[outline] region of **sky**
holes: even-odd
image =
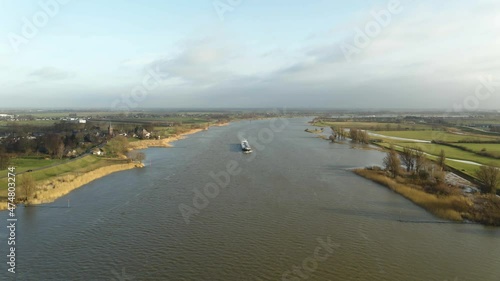
[[[390,108],[463,110],[500,109],[500,1],[494,0],[421,0],[355,0],[351,1],[319,0],[168,0],[122,1],[72,0],[0,0],[0,108],[18,107],[52,107],[128,109],[153,108],[305,107],[355,109]]]

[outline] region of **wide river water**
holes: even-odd
[[[147,154],[146,168],[119,172],[93,182],[50,204],[17,209],[16,247],[16,274],[7,273],[7,227],[0,227],[1,280],[256,280],[387,280],[500,281],[500,229],[478,225],[444,223],[402,197],[381,186],[353,174],[349,168],[380,164],[385,154],[374,150],[353,149],[350,144],[333,144],[305,132],[309,118],[283,120],[241,121],[195,134],[174,143],[174,148],[152,148],[143,151]],[[255,150],[252,154],[242,154],[239,145],[241,137],[246,137]],[[6,226],[7,212],[0,212],[0,218]]]

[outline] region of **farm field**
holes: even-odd
[[[429,154],[427,158],[434,161],[437,160],[442,147],[445,152],[445,156],[448,158],[476,162],[483,164],[492,165],[500,167],[500,160],[493,159],[486,157],[478,157],[473,153],[468,152],[446,146],[434,144],[410,143],[392,143],[394,145],[396,150],[400,152],[402,151],[404,146],[416,147],[420,147],[425,153]],[[448,160],[445,161],[446,165],[450,167],[463,172],[471,177],[475,177],[475,172],[478,168],[478,165],[471,164]],[[390,147],[391,143],[384,142],[382,143],[378,143],[377,145],[388,149]]]
[[[491,154],[496,157],[500,157],[500,144],[491,144],[475,143],[471,144],[465,143],[461,143],[457,145],[459,145],[478,153],[482,152],[486,152]]]
[[[394,123],[370,122],[359,122],[351,121],[349,122],[320,122],[314,123],[315,126],[328,127],[337,127],[352,128],[370,130],[378,131],[387,130],[391,130],[399,128],[402,130],[431,130],[432,128],[431,126],[424,124],[416,124]]]
[[[0,128],[5,127],[12,126],[17,125],[15,126],[27,125],[46,126],[50,126],[57,122],[58,121],[52,120],[42,120],[22,121],[6,121],[2,120],[1,122],[0,120]]]
[[[452,133],[444,131],[436,131],[426,130],[424,131],[377,131],[376,133],[381,135],[404,138],[412,139],[425,140],[429,141],[436,140],[448,142],[459,142],[464,141],[468,142],[479,141],[500,141],[500,138],[491,136],[487,136],[471,134],[460,134]]]

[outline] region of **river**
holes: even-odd
[[[462,280],[500,281],[500,229],[471,224],[444,223],[402,197],[381,186],[353,174],[349,168],[380,164],[385,154],[375,150],[354,149],[348,144],[332,144],[304,131],[309,119],[296,118],[283,120],[239,121],[224,127],[214,127],[174,143],[174,148],[153,148],[144,150],[147,157],[145,168],[119,172],[93,182],[50,204],[33,207],[19,207],[17,211],[16,240],[16,274],[8,273],[6,262],[8,229],[0,226],[1,274],[2,280],[270,280],[416,280]],[[239,144],[242,137],[247,137],[256,152],[246,155],[240,152]],[[1,212],[0,217],[6,226],[7,212]]]

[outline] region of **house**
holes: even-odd
[[[151,133],[146,130],[147,129],[141,128],[136,128],[136,134],[139,138],[144,139],[149,139],[151,137]]]
[[[91,153],[92,155],[103,156],[105,155],[105,151],[102,149],[100,148],[96,148],[92,150]]]
[[[77,156],[77,151],[75,150],[73,150],[69,149],[71,150],[66,150],[65,152],[65,156],[69,158],[73,158]]]

